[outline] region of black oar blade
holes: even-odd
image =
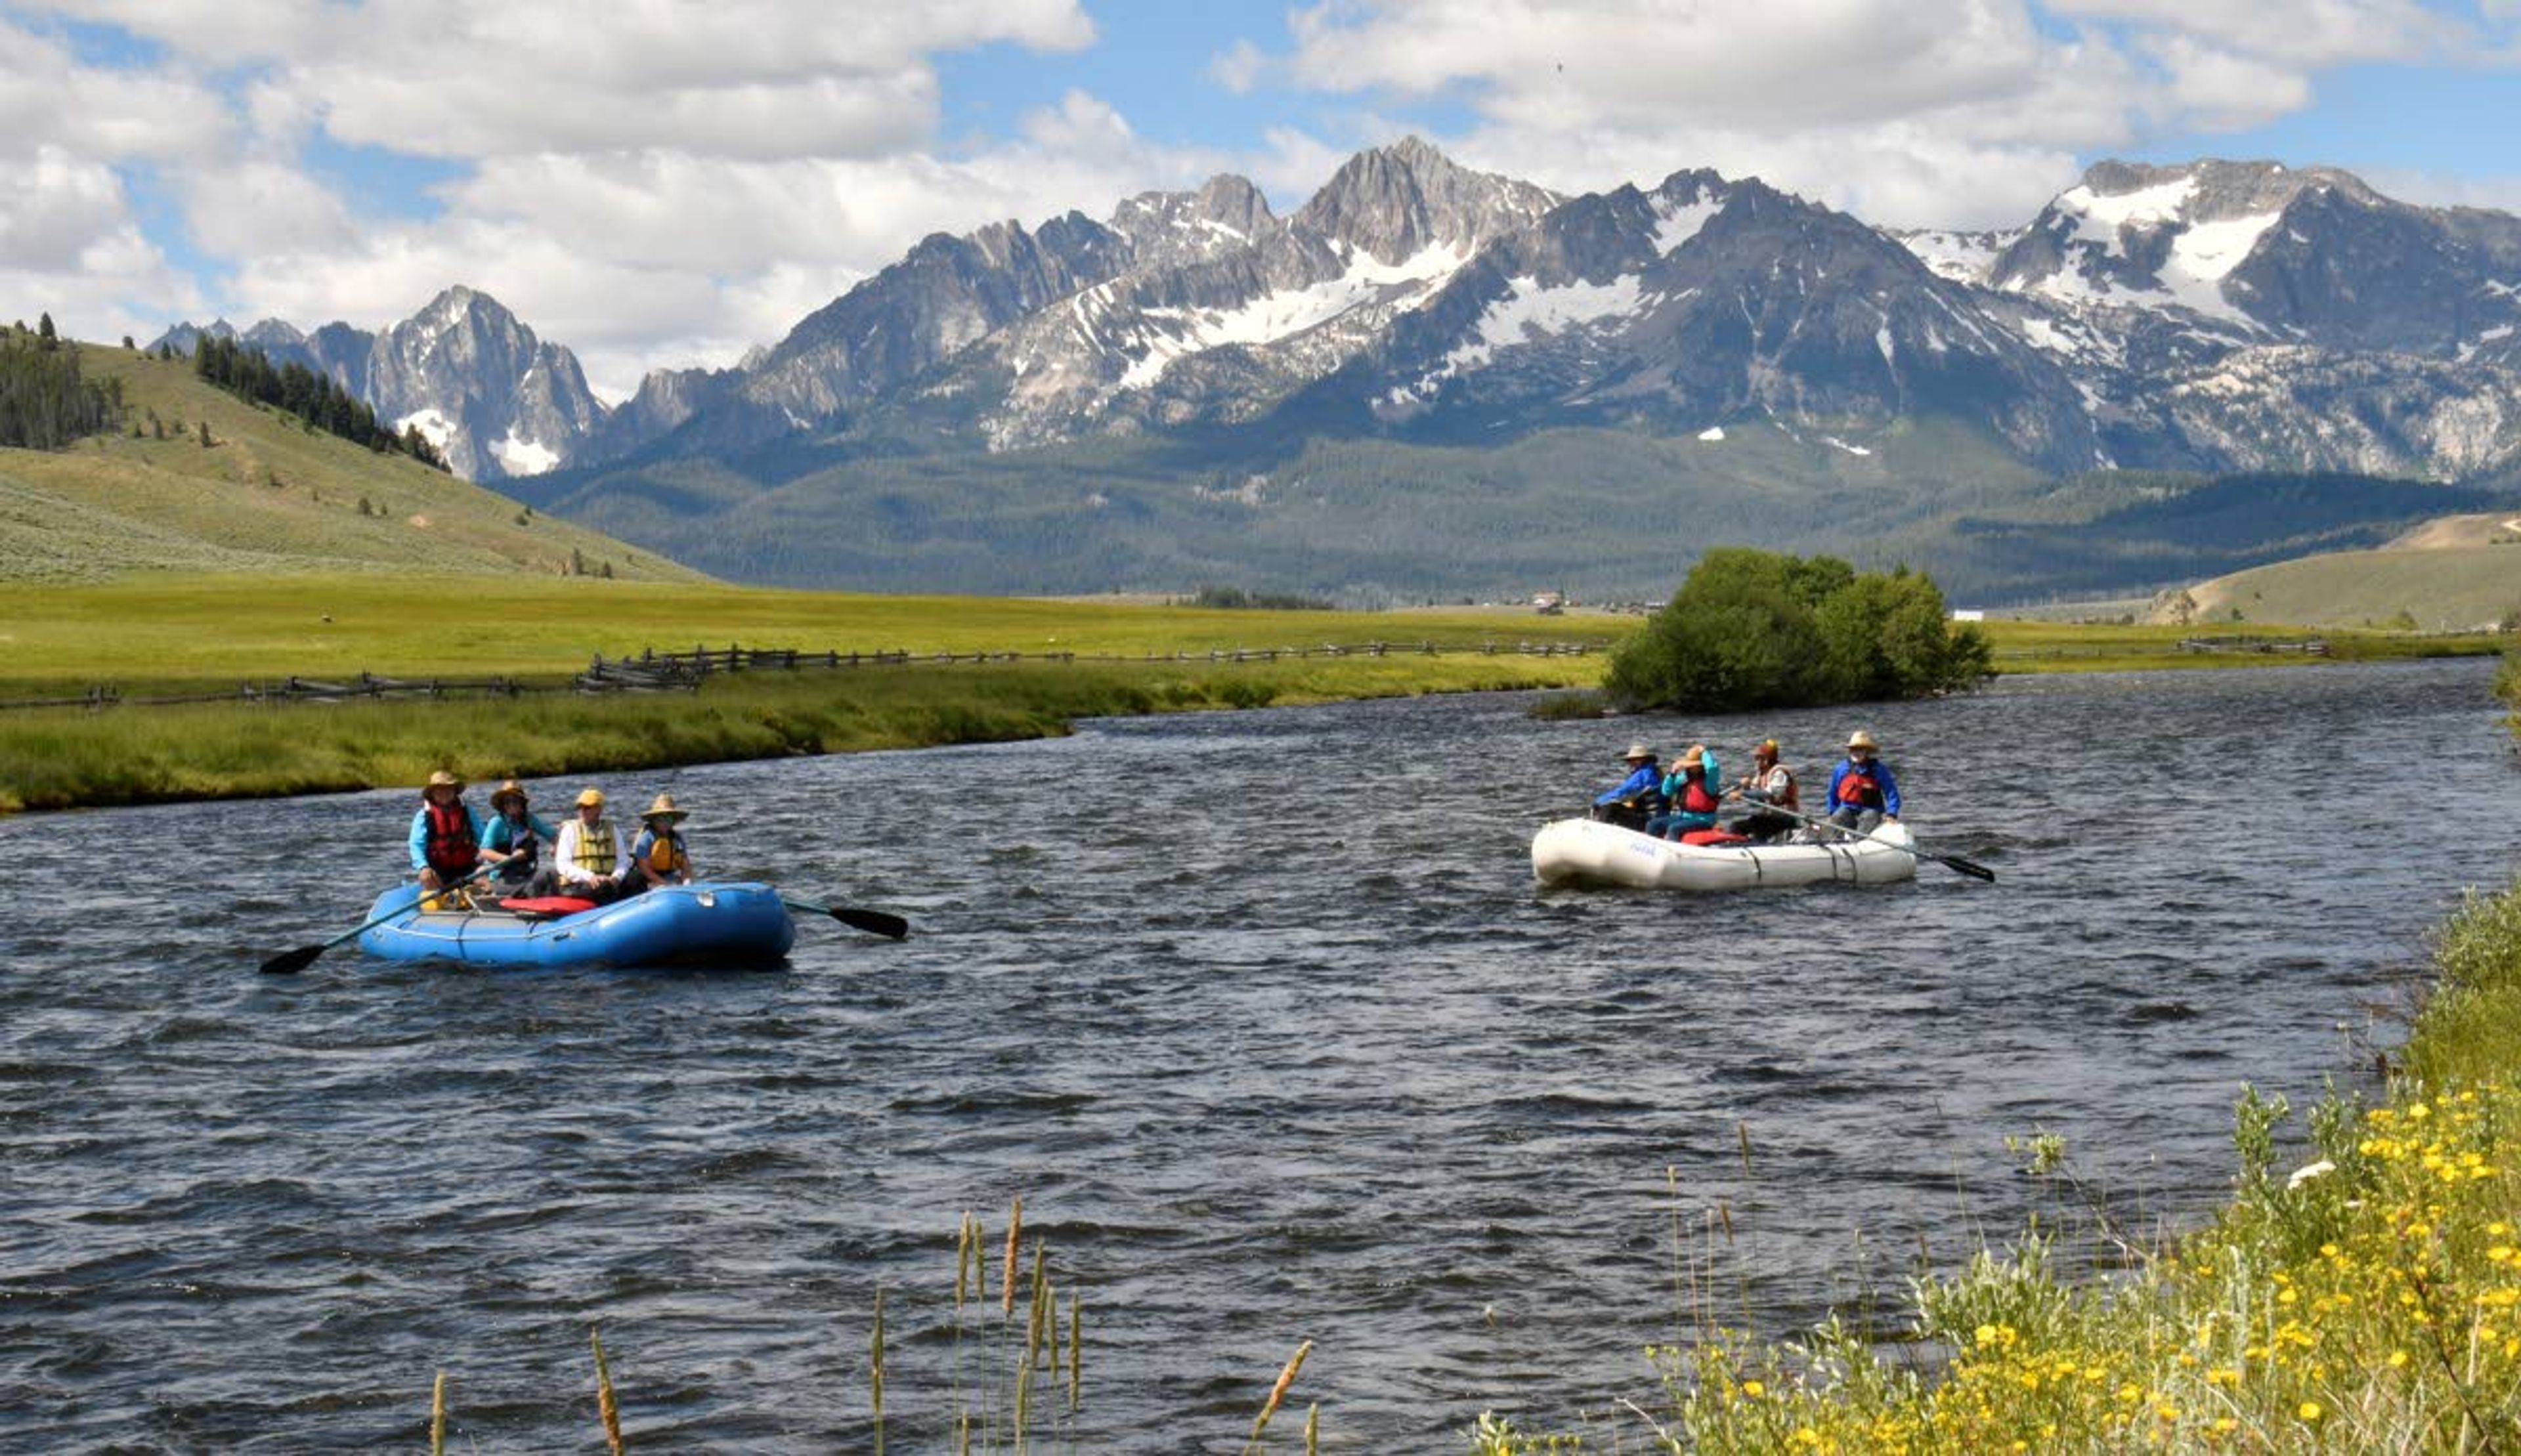
[[[302,971],[319,957],[326,947],[318,943],[295,948],[265,960],[259,968],[261,975],[292,975]]]
[[[1956,857],[1936,855],[1931,857],[1959,873],[1989,883],[1994,883],[1996,876],[1993,871],[1972,861]]]
[[[906,938],[910,929],[908,922],[901,917],[884,912],[847,907],[831,907],[828,912],[834,919],[859,930],[895,939]]]

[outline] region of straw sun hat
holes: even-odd
[[[672,823],[678,823],[688,817],[688,813],[676,806],[668,794],[660,793],[648,808],[638,816],[644,821],[663,818]]]

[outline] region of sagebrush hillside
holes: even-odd
[[[57,450],[0,449],[0,579],[80,580],[144,569],[303,571],[396,569],[430,573],[588,575],[695,581],[702,576],[652,549],[633,547],[586,527],[542,516],[511,500],[406,458],[374,452],[215,388],[196,378],[190,360],[161,361],[122,347],[75,343],[90,381],[119,380],[125,416],[119,425]]]

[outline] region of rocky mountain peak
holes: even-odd
[[[1386,264],[1398,264],[1432,247],[1444,247],[1465,254],[1490,240],[1531,224],[1562,201],[1557,195],[1530,183],[1466,169],[1413,135],[1392,145],[1358,153],[1294,216],[1295,225],[1355,248]]]

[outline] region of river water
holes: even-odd
[[[2122,1222],[2150,1228],[2212,1205],[2230,1178],[2230,1107],[2245,1082],[2310,1103],[2327,1077],[2366,1077],[2435,924],[2465,887],[2506,882],[2515,770],[2482,662],[2006,680],[1957,701],[1757,718],[1537,723],[1512,695],[1091,723],[1063,741],[614,776],[616,802],[674,792],[704,868],[770,876],[795,892],[906,913],[918,932],[896,944],[812,919],[784,971],[480,973],[372,962],[345,946],[293,979],[257,976],[260,958],[350,927],[396,865],[412,796],[397,793],[21,818],[0,831],[0,1449],[348,1449],[424,1439],[433,1376],[447,1371],[456,1450],[536,1451],[598,1441],[587,1329],[602,1327],[633,1447],[809,1452],[869,1446],[871,1315],[885,1293],[892,1446],[940,1450],[951,1413],[1003,1410],[996,1250],[1012,1196],[1083,1311],[1082,1407],[1041,1401],[1043,1449],[1235,1450],[1288,1354],[1314,1342],[1272,1444],[1292,1449],[1312,1401],[1329,1450],[1451,1450],[1483,1408],[1560,1428],[1656,1393],[1639,1347],[1689,1328],[1675,1266],[1711,1270],[1722,1320],[1783,1335],[1930,1260],[1945,1270],[2059,1200],[2002,1141],[2051,1130]],[[1914,885],[1698,897],[1536,889],[1530,834],[1615,778],[1627,741],[1710,742],[1737,771],[1752,738],[1774,732],[1811,776],[1855,725],[1883,739],[1923,842],[1996,870],[1993,886],[1925,863]],[[955,1230],[967,1208],[989,1229],[991,1299],[954,1315]]]

